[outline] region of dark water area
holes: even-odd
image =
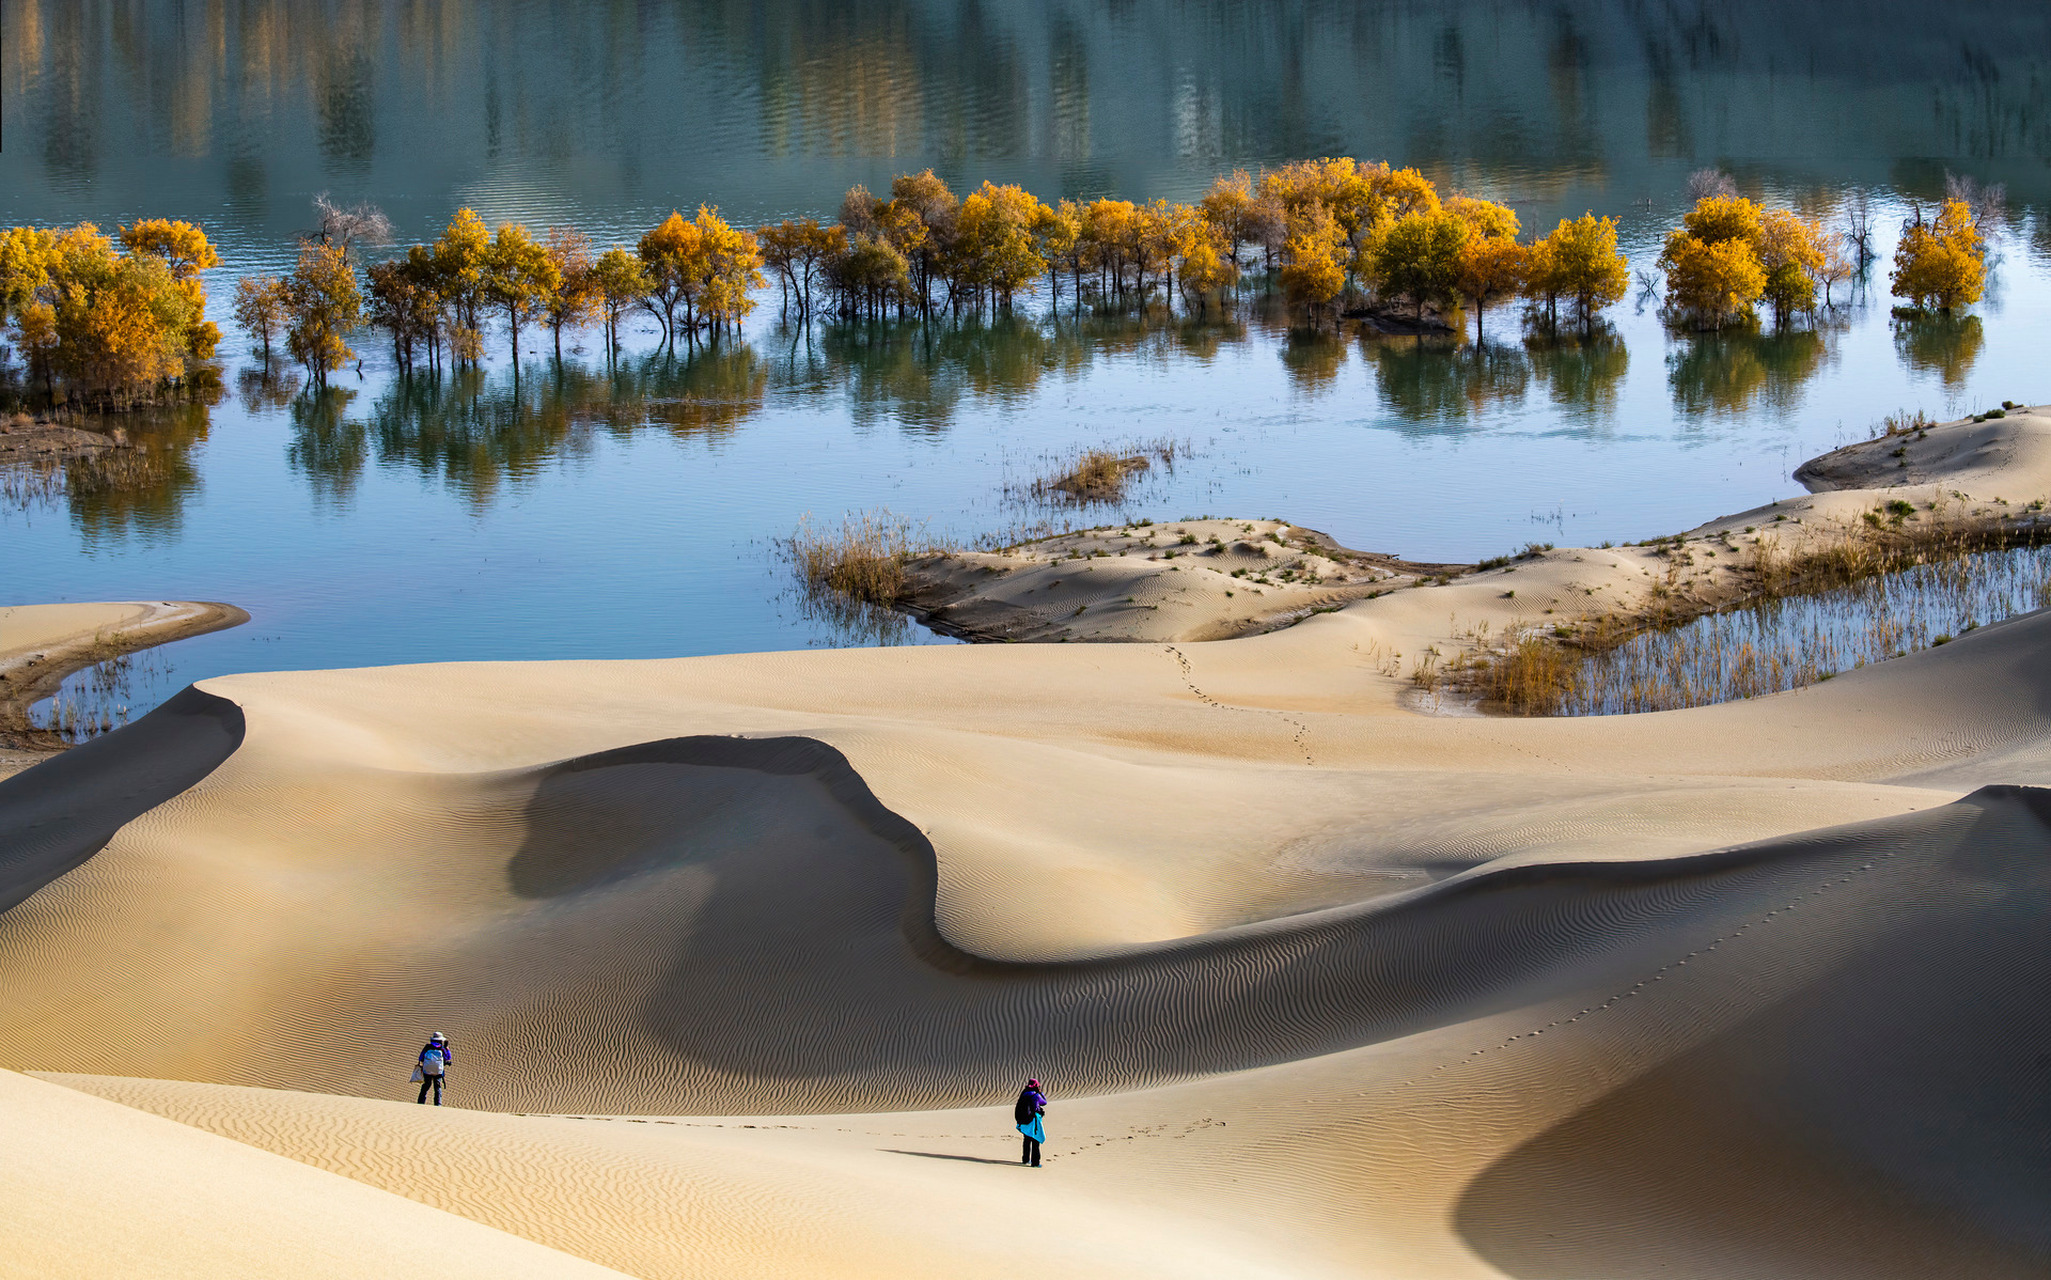
[[[1983,304],[1948,320],[1895,319],[1881,262],[1839,311],[1790,331],[1697,336],[1668,330],[1653,294],[1635,288],[1592,343],[1525,342],[1513,310],[1491,312],[1485,345],[1297,329],[1256,289],[1226,316],[1052,314],[1044,303],[948,325],[782,326],[772,289],[741,339],[661,357],[644,323],[615,369],[586,334],[560,367],[536,338],[516,390],[500,333],[478,374],[401,382],[376,334],[328,398],[258,373],[239,335],[226,342],[220,402],[165,415],[130,475],[83,477],[0,506],[0,601],[202,597],[243,604],[254,623],[169,648],[137,705],[222,671],[483,658],[634,657],[930,638],[909,627],[851,635],[802,609],[773,554],[801,517],[886,506],[948,536],[972,538],[1054,516],[1008,497],[1051,456],[1076,447],[1171,435],[1192,451],[1134,495],[1131,515],[1279,515],[1360,547],[1443,561],[1490,555],[1525,543],[1640,539],[1795,493],[1791,468],[1903,407],[1945,417],[2005,400],[2051,401],[2051,8],[2038,4],[1008,3],[671,3],[14,0],[0,9],[0,223],[179,217],[202,223],[226,260],[207,280],[219,321],[236,274],[286,264],[318,193],[380,204],[404,241],[431,238],[456,208],[628,242],[671,209],[713,203],[738,224],[834,210],[845,187],[931,166],[961,189],[988,178],[1056,196],[1194,199],[1216,173],[1330,153],[1415,165],[1440,184],[1512,203],[1529,232],[1587,210],[1616,217],[1634,269],[1648,271],[1695,168],[1721,166],[1750,194],[1829,219],[1854,190],[1874,200],[1883,256],[1911,202],[1937,197],[1949,172],[2008,187]]]

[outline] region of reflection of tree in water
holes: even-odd
[[[367,457],[367,432],[361,421],[347,421],[345,411],[358,394],[352,388],[333,387],[296,396],[288,404],[293,435],[287,449],[288,463],[306,476],[316,497],[336,507],[345,506],[353,497]]]
[[[1831,352],[1823,336],[1812,329],[1763,333],[1732,331],[1688,337],[1668,358],[1670,390],[1676,410],[1684,417],[1710,412],[1733,414],[1747,410],[1761,400],[1776,410],[1791,410],[1798,404],[1803,386],[1825,363]]]
[[[565,364],[514,381],[510,371],[462,370],[439,376],[396,377],[371,408],[367,421],[349,421],[346,412],[352,393],[338,389],[325,396],[303,395],[293,399],[291,461],[330,500],[347,500],[372,450],[381,465],[406,466],[438,478],[477,505],[489,501],[505,484],[536,475],[557,459],[588,452],[593,425],[623,432],[647,426],[660,426],[679,436],[726,432],[761,408],[769,381],[763,359],[747,344],[723,343],[694,349],[680,358],[659,353],[606,370]]]
[[[1595,414],[1613,413],[1619,386],[1629,368],[1629,355],[1624,343],[1612,335],[1599,335],[1591,339],[1532,340],[1526,344],[1526,354],[1535,375],[1545,386],[1549,397],[1555,405]]]
[[[1974,364],[1984,342],[1984,331],[1980,316],[1970,314],[1954,315],[1930,314],[1925,316],[1897,318],[1893,323],[1894,343],[1898,356],[1914,370],[1936,375],[1948,390],[1962,387]]]
[[[1321,328],[1296,327],[1289,330],[1282,344],[1280,356],[1284,370],[1293,388],[1308,397],[1317,397],[1331,390],[1347,357],[1348,344],[1340,334]]]
[[[274,364],[268,368],[247,368],[237,374],[237,397],[244,411],[253,415],[262,410],[288,407],[302,384],[302,376],[291,367]]]
[[[913,430],[936,431],[947,429],[966,398],[1018,404],[1036,392],[1045,377],[1077,375],[1099,358],[1143,359],[1212,358],[1224,343],[1245,338],[1245,324],[1225,317],[1191,319],[1157,309],[1149,314],[1083,312],[972,317],[956,322],[884,321],[813,325],[809,330],[781,330],[769,343],[779,389],[804,396],[844,394],[855,422],[867,426],[886,419]]]
[[[1225,345],[1242,343],[1247,338],[1247,327],[1221,311],[1217,315],[1205,317],[1182,317],[1174,327],[1172,335],[1180,354],[1204,365],[1212,362]]]
[[[1361,346],[1376,368],[1376,391],[1387,409],[1406,422],[1429,422],[1481,412],[1500,404],[1521,400],[1527,392],[1532,371],[1522,350],[1496,344],[1461,344],[1405,338],[1384,339],[1364,338]]]
[[[958,372],[947,368],[937,357],[935,326],[913,322],[821,325],[818,337],[824,387],[839,387],[847,393],[851,415],[858,426],[873,426],[879,418],[894,418],[904,426],[926,430],[942,429],[950,423],[964,392]]]
[[[200,477],[191,457],[194,446],[208,439],[210,406],[203,398],[123,415],[120,421],[131,446],[68,461],[64,467],[65,500],[87,543],[136,536],[155,538],[175,534],[181,522],[184,501],[200,487]]]

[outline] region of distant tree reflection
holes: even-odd
[[[354,389],[331,387],[324,390],[311,390],[290,399],[288,406],[293,437],[287,447],[288,463],[306,477],[316,500],[336,508],[346,507],[355,495],[368,455],[367,432],[362,421],[350,422],[345,411],[358,394]]]
[[[1348,344],[1343,335],[1322,327],[1299,327],[1289,329],[1281,350],[1281,360],[1292,386],[1307,397],[1321,396],[1332,389],[1347,358]]]
[[[1669,385],[1675,409],[1683,416],[1742,413],[1762,402],[1775,410],[1790,410],[1798,406],[1804,385],[1826,364],[1831,352],[1823,334],[1806,329],[1764,333],[1733,330],[1687,338],[1668,355]]]
[[[1523,399],[1530,384],[1531,366],[1522,350],[1510,346],[1377,338],[1365,340],[1362,345],[1376,369],[1376,390],[1384,406],[1402,421],[1423,424],[1463,417]]]
[[[210,424],[209,405],[202,399],[125,415],[122,425],[131,446],[71,460],[63,468],[65,502],[87,546],[125,539],[157,540],[175,537],[181,524],[184,505],[202,484],[191,453],[208,438]]]
[[[1611,332],[1580,340],[1535,340],[1526,344],[1526,353],[1532,370],[1554,404],[1587,415],[1606,415],[1614,411],[1619,387],[1629,368],[1629,355],[1624,343]]]
[[[1894,344],[1899,357],[1914,370],[1937,376],[1945,388],[1954,391],[1964,386],[1984,343],[1984,330],[1980,316],[1973,314],[1944,314],[1935,312],[1911,318],[1899,318],[1893,321]]]

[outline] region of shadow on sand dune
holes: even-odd
[[[234,753],[244,738],[244,716],[235,703],[188,687],[134,724],[69,750],[0,783],[0,913],[96,854],[123,825],[197,784]]]
[[[1614,1091],[1495,1161],[1464,1192],[1455,1226],[1484,1259],[1522,1280],[1626,1280],[1653,1274],[1687,1280],[1796,1275],[1833,1280],[1904,1274],[1934,1277],[2041,1277],[2051,1268],[2051,908],[2051,792],[1990,786],[1950,807],[1979,812],[1948,841],[1915,841],[1937,877],[1959,891],[1908,904],[1895,926],[1844,952],[1825,975]],[[1869,844],[1887,828],[1929,831],[1922,815],[1874,825]]]

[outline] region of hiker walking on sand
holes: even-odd
[[[417,1104],[425,1104],[430,1088],[434,1095],[434,1106],[442,1105],[444,1084],[448,1066],[452,1063],[452,1054],[445,1036],[438,1032],[433,1034],[420,1054],[412,1078],[421,1084]]]
[[[1016,1126],[1023,1136],[1022,1164],[1037,1168],[1041,1166],[1041,1147],[1044,1140],[1043,1116],[1047,1105],[1047,1099],[1037,1079],[1029,1080],[1016,1101],[1014,1114]]]

